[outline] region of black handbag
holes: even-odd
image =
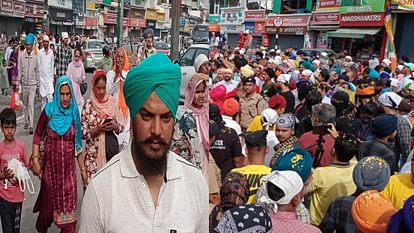
[[[79,84],[80,88],[80,91],[83,96],[86,92],[88,87],[88,86],[86,82],[82,82],[84,83]]]
[[[107,162],[109,162],[113,156],[114,156],[120,152],[119,147],[118,139],[114,132],[112,131],[106,131],[105,134],[105,146],[106,158]]]

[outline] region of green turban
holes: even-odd
[[[154,91],[169,109],[174,117],[175,117],[179,102],[181,77],[181,70],[178,64],[173,64],[169,58],[166,55],[158,53],[147,58],[136,67],[129,71],[124,84],[123,89],[126,103],[130,111],[131,120],[132,120],[140,109],[141,109],[145,102]]]
[[[303,60],[299,62],[299,66],[301,65],[307,69],[311,70],[313,73],[315,70],[312,64],[309,62],[305,60]]]

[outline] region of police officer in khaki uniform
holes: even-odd
[[[241,128],[244,132],[248,127],[251,122],[256,116],[260,115],[261,112],[268,107],[266,102],[263,97],[255,92],[256,86],[255,87],[256,81],[254,77],[244,78],[243,84],[243,88],[245,93],[244,97],[240,97],[240,111],[239,116]]]

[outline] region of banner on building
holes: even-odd
[[[410,0],[391,0],[391,8],[394,9],[409,11],[414,11],[414,1]]]
[[[319,0],[319,5],[317,5],[317,10],[325,10],[323,11],[330,10],[338,10],[341,5],[341,0]]]
[[[245,15],[244,17],[245,8],[243,7],[231,7],[227,8],[221,8],[221,24],[240,24],[244,23],[244,21]]]
[[[365,0],[361,1],[347,0],[342,0],[341,7],[340,9],[341,13],[377,13],[384,12],[385,10],[385,0]]]

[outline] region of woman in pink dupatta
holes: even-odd
[[[210,78],[206,75],[200,73],[196,73],[190,80],[186,88],[184,106],[193,111],[196,119],[198,137],[202,145],[203,151],[202,156],[201,167],[202,171],[208,181],[208,165],[209,143],[209,113],[208,92],[207,83]]]
[[[105,71],[100,69],[95,71],[93,75],[91,88],[91,96],[86,102],[82,110],[81,114],[82,136],[86,141],[84,164],[84,168],[86,172],[86,185],[91,180],[92,175],[96,173],[101,167],[107,163],[107,160],[116,154],[119,153],[118,140],[116,140],[117,144],[108,151],[106,149],[106,135],[115,133],[118,134],[122,131],[123,127],[121,123],[123,119],[116,100],[111,95],[107,95],[106,86],[107,79]],[[105,122],[105,119],[113,119],[109,122]]]
[[[84,104],[84,99],[81,93],[80,88],[80,84],[81,84],[86,81],[85,80],[86,76],[85,75],[85,71],[83,63],[81,59],[82,51],[78,48],[76,48],[73,53],[72,61],[69,65],[67,71],[67,76],[71,79],[73,86],[74,92],[79,110],[80,113],[82,109]]]

